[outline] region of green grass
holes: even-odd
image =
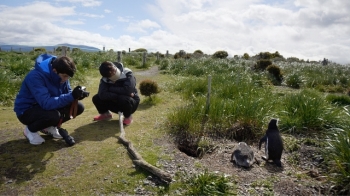
[[[92,103],[91,98],[96,93],[100,77],[97,70],[90,70],[85,85],[91,94],[82,101],[86,107],[83,114],[63,125],[76,140],[77,144],[68,148],[63,140],[55,140],[45,136],[46,142],[40,146],[33,146],[29,144],[22,134],[24,126],[19,123],[11,107],[2,107],[0,115],[2,119],[0,126],[0,135],[2,139],[0,145],[1,152],[0,161],[0,195],[7,195],[13,191],[19,194],[40,195],[88,195],[120,193],[135,194],[134,188],[143,185],[143,181],[150,173],[140,168],[135,168],[124,146],[118,142],[117,137],[120,133],[117,114],[112,120],[104,122],[93,122],[92,117],[98,114]],[[162,148],[154,144],[154,140],[161,138],[166,133],[162,127],[165,120],[164,116],[173,107],[179,103],[174,95],[164,91],[159,94],[161,101],[155,105],[151,105],[141,102],[138,110],[134,115],[134,123],[130,126],[125,128],[127,139],[134,143],[134,147],[149,164],[156,165],[158,160],[163,157],[170,158],[165,154],[160,153]],[[161,85],[167,81],[169,76],[160,75],[155,78]],[[153,192],[159,191],[157,187],[148,186],[145,188]],[[147,76],[137,75],[138,82]],[[170,103],[166,102],[170,99],[174,100]],[[147,98],[141,95],[141,100]]]
[[[300,90],[283,86],[272,86],[266,73],[252,71],[248,66],[251,62],[244,60],[217,60],[209,59],[187,60],[160,60],[161,67],[165,74],[160,74],[153,76],[137,74],[146,68],[140,66],[138,57],[125,56],[125,64],[135,71],[138,82],[151,78],[158,83],[161,91],[152,101],[141,95],[141,103],[134,116],[135,122],[126,129],[126,136],[146,161],[157,166],[159,159],[169,159],[169,154],[164,154],[161,146],[155,145],[154,141],[168,134],[183,139],[192,139],[197,142],[199,148],[208,148],[209,144],[199,138],[222,137],[231,137],[235,134],[233,126],[243,127],[247,136],[254,140],[262,135],[270,118],[280,118],[279,128],[284,132],[285,149],[290,153],[286,161],[296,166],[299,164],[298,147],[303,144],[324,148],[324,156],[331,168],[330,179],[345,189],[349,189],[349,144],[349,130],[350,125],[347,100],[346,96],[323,94],[329,90],[331,85],[344,89],[348,88],[348,80],[341,75],[349,72],[348,68],[340,66],[321,67],[317,65],[279,64],[285,76],[291,73],[294,78],[293,84],[298,84]],[[92,122],[92,117],[98,113],[91,102],[91,97],[96,93],[100,77],[97,68],[102,61],[115,58],[114,53],[82,53],[72,54],[78,66],[78,72],[71,82],[72,86],[85,85],[91,96],[83,100],[86,112],[63,125],[78,142],[75,146],[68,148],[64,141],[45,138],[47,142],[41,146],[31,146],[22,135],[23,126],[19,123],[11,106],[23,75],[18,67],[8,67],[14,59],[25,59],[33,60],[33,56],[9,53],[0,53],[0,58],[4,59],[0,65],[1,78],[0,91],[1,110],[0,135],[2,139],[0,143],[0,194],[59,195],[135,194],[135,187],[143,187],[143,180],[150,174],[144,170],[133,166],[131,158],[122,144],[118,142],[117,137],[120,133],[117,114],[112,121],[102,122]],[[199,186],[193,193],[226,195],[227,181],[223,176],[215,176],[207,172],[197,176],[190,176],[190,181],[185,182],[179,174],[170,186],[144,186],[149,191],[161,195],[173,193],[191,183]],[[325,144],[311,139],[295,141],[294,134],[325,139],[325,135],[329,135],[329,142]],[[208,75],[212,76],[210,104],[207,108]],[[271,185],[266,185],[266,195],[271,194]],[[259,187],[265,181],[257,181]],[[6,98],[2,92],[8,92]]]
[[[236,188],[234,183],[232,183],[233,179],[208,172],[206,169],[204,172],[196,175],[192,177],[190,177],[186,184],[187,184],[186,190],[187,189],[186,195],[198,195],[209,196],[213,195],[217,196],[234,195],[236,191]]]
[[[336,182],[339,187],[340,191],[349,191],[350,187],[350,162],[349,164],[350,156],[350,126],[345,129],[336,129],[334,134],[329,138],[329,145],[328,150],[324,151],[324,153],[331,153],[327,157],[330,164],[331,172],[330,177]]]

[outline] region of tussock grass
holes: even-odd
[[[187,183],[187,190],[186,195],[232,195],[236,194],[236,188],[233,183],[231,183],[232,179],[212,173],[211,173],[206,170],[204,172],[196,175],[188,179],[186,185]]]
[[[284,128],[288,130],[300,132],[310,130],[317,130],[321,131],[331,127],[337,127],[339,123],[339,117],[342,116],[342,111],[340,108],[332,107],[332,105],[328,103],[322,95],[316,91],[312,90],[304,90],[300,92],[286,97],[285,97],[283,102],[284,104],[283,110],[281,112],[281,122]]]
[[[134,115],[135,122],[126,129],[126,136],[142,156],[150,163],[156,165],[159,159],[168,157],[154,141],[169,133],[183,141],[189,140],[195,143],[194,147],[206,148],[207,144],[200,138],[220,137],[237,138],[237,130],[245,130],[241,139],[255,138],[261,135],[266,128],[267,123],[272,117],[280,119],[279,128],[292,139],[295,134],[310,135],[316,133],[319,138],[329,134],[329,142],[324,148],[324,155],[332,170],[331,179],[344,189],[348,189],[349,164],[348,151],[348,132],[350,125],[345,97],[333,104],[338,98],[326,97],[322,92],[328,92],[333,89],[336,93],[349,87],[348,81],[343,74],[349,72],[349,68],[337,65],[331,65],[327,67],[314,64],[288,63],[282,62],[278,64],[286,77],[292,76],[292,88],[284,87],[284,83],[279,87],[272,86],[265,72],[253,71],[248,66],[253,62],[239,59],[232,60],[226,59],[216,60],[203,58],[194,60],[160,60],[161,68],[167,74],[151,76],[158,84],[162,91],[157,96],[156,102],[150,102],[142,95],[140,107]],[[113,52],[88,54],[82,53],[70,54],[76,59],[79,71],[71,82],[72,86],[85,85],[91,96],[83,100],[86,108],[82,115],[63,125],[78,143],[69,149],[64,142],[46,137],[47,142],[41,146],[31,146],[21,134],[23,127],[17,120],[11,106],[2,105],[0,116],[0,135],[2,139],[0,143],[0,155],[1,194],[57,195],[134,194],[136,188],[143,187],[143,181],[149,174],[144,170],[134,167],[124,147],[116,140],[119,133],[117,114],[113,120],[105,122],[91,122],[92,117],[97,114],[90,98],[96,93],[100,77],[97,70],[99,63],[116,58]],[[5,81],[0,84],[0,92],[10,92],[9,89],[17,89],[23,75],[9,75],[8,58],[28,58],[33,61],[33,56],[19,56],[11,53],[9,57],[0,52],[0,58],[4,59],[0,67]],[[180,187],[185,187],[185,183],[180,180],[170,186],[146,187],[151,193],[167,194]],[[218,180],[205,173],[202,181],[202,175],[192,179],[192,183],[203,182],[202,185]],[[135,71],[144,70],[138,64],[125,57],[125,65]],[[288,150],[294,153],[300,144],[291,139],[286,139]],[[212,84],[209,107],[207,107],[207,82],[209,74],[212,78]],[[139,82],[150,77],[140,74],[135,76]],[[292,154],[289,161],[297,164],[298,158]],[[221,185],[226,184],[222,179],[218,178]],[[295,90],[293,85],[298,85],[299,90]],[[13,100],[14,94],[6,99]]]

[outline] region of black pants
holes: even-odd
[[[52,126],[57,126],[62,116],[62,123],[63,123],[71,119],[70,116],[70,110],[71,104],[63,108],[62,108],[55,110],[46,110],[42,109],[39,105],[36,105],[31,108],[30,108],[24,112],[21,116],[18,116],[19,121],[25,125],[27,125],[29,130],[32,132],[35,132],[46,128]],[[84,105],[80,102],[78,102],[77,116],[84,112]]]
[[[122,96],[117,100],[109,101],[100,99],[100,98],[98,94],[94,95],[92,99],[93,103],[100,114],[107,113],[105,112],[111,111],[115,113],[122,112],[125,118],[127,118],[137,110],[140,100],[127,96]]]

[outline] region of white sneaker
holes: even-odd
[[[23,133],[25,137],[29,140],[30,144],[37,145],[39,145],[46,141],[37,133],[39,132],[31,132],[28,128],[27,126],[26,126]]]
[[[49,127],[42,130],[40,131],[43,133],[48,135],[52,135],[53,137],[57,139],[61,139],[63,138],[59,133],[57,128],[52,126]]]

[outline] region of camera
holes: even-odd
[[[84,86],[82,86],[81,89],[83,92],[81,98],[84,98],[89,96],[89,94],[91,93],[86,91],[86,87]]]

